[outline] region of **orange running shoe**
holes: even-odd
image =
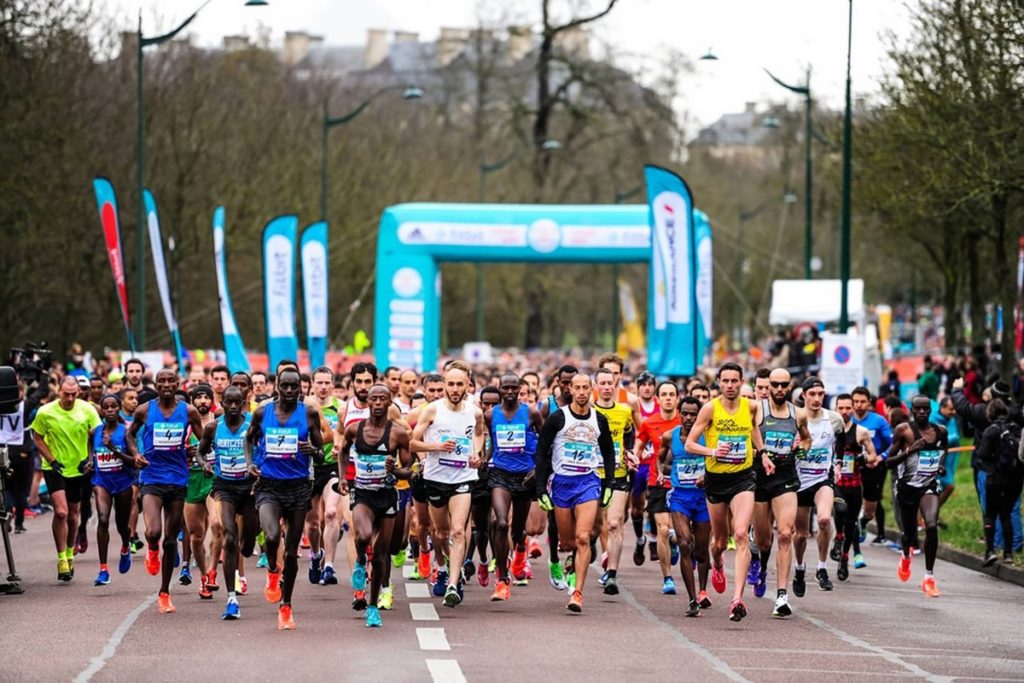
[[[278,630],[295,630],[296,626],[292,614],[292,607],[289,605],[282,605],[279,607],[278,622]]]
[[[200,582],[199,597],[204,600],[211,600],[213,597],[213,595],[209,588],[208,577],[207,575],[200,575]]]
[[[214,569],[210,569],[206,575],[206,586],[209,591],[216,591],[220,588],[217,583],[217,572],[216,568],[212,568]]]
[[[490,599],[492,601],[506,601],[510,599],[510,587],[505,581],[498,581],[495,590]]]
[[[926,576],[920,586],[922,590],[926,595],[926,596],[931,598],[938,597],[942,594],[939,591],[936,586],[935,581],[933,576]]]
[[[162,592],[158,594],[158,609],[161,614],[175,612],[176,610],[170,599],[169,593]]]
[[[581,613],[583,605],[583,597],[581,591],[574,590],[567,606],[568,610],[575,613]]]
[[[720,567],[711,566],[711,582],[715,591],[719,593],[724,593],[727,587],[727,582],[724,570],[724,566]]]
[[[912,557],[902,556],[901,557],[898,564],[897,573],[899,579],[903,582],[908,581],[911,576],[911,565]]]
[[[303,549],[310,549],[311,545],[308,535],[304,533],[301,540],[300,547]]]
[[[511,572],[516,579],[521,579],[525,578],[525,570],[527,562],[525,549],[521,551],[517,550],[513,554],[513,560],[510,568]]]
[[[149,574],[154,576],[160,573],[161,564],[159,554],[157,550],[147,550],[147,553],[145,562],[145,566]]]
[[[543,553],[542,547],[540,543],[534,539],[532,539],[529,544],[529,558],[534,559],[541,557]]]
[[[267,578],[267,582],[264,593],[265,597],[268,602],[275,603],[280,601],[282,597],[282,592],[280,584],[281,576],[281,572],[279,569],[276,573],[268,571]],[[290,607],[289,614],[290,616]]]
[[[431,576],[431,557],[429,552],[425,553],[420,552],[418,560],[418,570],[421,577],[426,578]]]

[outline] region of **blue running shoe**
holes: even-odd
[[[863,568],[867,566],[867,564],[863,555],[859,553],[854,555],[854,567],[858,569]]]
[[[240,608],[238,602],[230,599],[226,605],[224,613],[222,615],[222,620],[236,620],[240,618]]]
[[[747,577],[747,583],[752,586],[757,584],[758,582],[761,570],[761,563],[759,558],[752,558],[750,564]]]
[[[184,541],[184,533],[182,529],[177,536],[177,541],[180,542]]]
[[[269,566],[268,560],[266,554],[267,553],[261,553],[257,562],[257,568],[268,568]]]
[[[675,566],[678,564],[680,557],[680,553],[679,548],[677,543],[671,541],[670,546],[670,562],[671,566]]]
[[[110,583],[110,576],[109,571],[105,570],[100,570],[96,579],[95,578],[94,586],[109,585]]]
[[[176,551],[175,555],[174,568],[176,568],[180,566],[181,562],[181,558],[180,553],[177,546],[176,547]],[[186,568],[187,570],[187,566],[186,564]]]
[[[308,579],[311,584],[319,584],[321,580],[323,552],[322,550],[310,559],[310,563],[308,571]]]
[[[379,610],[376,606],[370,606],[366,607],[366,612],[365,623],[366,627],[375,628],[380,628],[382,625],[382,621]]]
[[[192,583],[192,579],[189,567],[187,565],[182,567],[180,572],[179,579],[179,584],[184,586],[188,586]]]
[[[758,579],[753,588],[754,596],[761,599],[766,593],[766,569],[762,567],[762,571],[758,575]]]
[[[351,586],[356,591],[361,591],[365,589],[367,576],[367,572],[364,563],[356,563],[355,567],[351,576]]]
[[[338,582],[336,574],[333,566],[325,566],[321,574],[319,581],[320,585],[336,585]]]
[[[665,577],[662,590],[662,594],[667,595],[676,595],[676,589],[674,581],[671,577]]]
[[[436,597],[444,597],[449,578],[447,569],[439,569],[437,572],[435,582],[432,589],[433,595]]]
[[[132,568],[132,554],[130,550],[127,552],[121,553],[118,568],[120,574],[125,574]]]

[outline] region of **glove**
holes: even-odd
[[[52,470],[58,474],[64,477],[63,464],[59,460],[55,460],[51,465]]]
[[[544,492],[538,496],[538,504],[540,508],[546,512],[551,512],[554,508],[553,504],[548,493]]]
[[[600,508],[607,508],[612,500],[612,490],[608,485],[603,485],[602,490],[600,504]]]

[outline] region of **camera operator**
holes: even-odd
[[[18,443],[7,443],[10,468],[7,490],[14,513],[14,530],[17,535],[25,531],[24,525],[25,513],[32,487],[36,450],[31,439],[26,440],[23,433],[28,430],[29,421],[40,404],[48,396],[49,388],[46,383],[34,383],[30,385],[19,379],[18,384],[19,404],[14,413],[0,415],[0,421],[4,422],[4,426],[11,428],[8,434],[5,430],[4,438],[0,438],[0,443],[9,441]],[[5,368],[6,374],[13,376],[13,369]],[[20,440],[15,437],[14,430],[20,432]]]
[[[80,389],[76,378],[70,375],[64,377],[59,387],[58,400],[47,404],[39,409],[32,424],[34,442],[43,460],[42,466],[44,478],[52,499],[54,511],[52,530],[58,557],[58,580],[66,582],[74,578],[73,549],[67,543],[76,539],[79,523],[79,510],[82,499],[92,494],[90,477],[84,476],[87,471],[91,474],[88,453],[89,432],[101,424],[101,417],[90,404],[78,398]]]

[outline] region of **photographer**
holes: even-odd
[[[79,524],[79,511],[82,498],[91,495],[90,477],[84,476],[90,465],[88,458],[88,444],[89,432],[101,424],[100,416],[90,404],[77,398],[80,390],[77,380],[71,375],[65,376],[59,387],[58,400],[47,404],[39,409],[32,423],[33,439],[43,461],[43,475],[55,509],[52,530],[58,557],[58,580],[68,582],[74,577],[73,549],[67,542],[76,538]]]
[[[32,487],[36,450],[31,440],[24,440],[24,433],[28,428],[29,421],[42,401],[49,394],[49,387],[44,383],[27,386],[24,381],[18,381],[18,394],[20,403],[16,410],[8,420],[8,424],[17,424],[21,432],[21,443],[8,444],[8,454],[10,461],[10,469],[7,490],[10,499],[8,503],[14,513],[14,530],[17,535],[25,531],[24,525],[25,513]]]

